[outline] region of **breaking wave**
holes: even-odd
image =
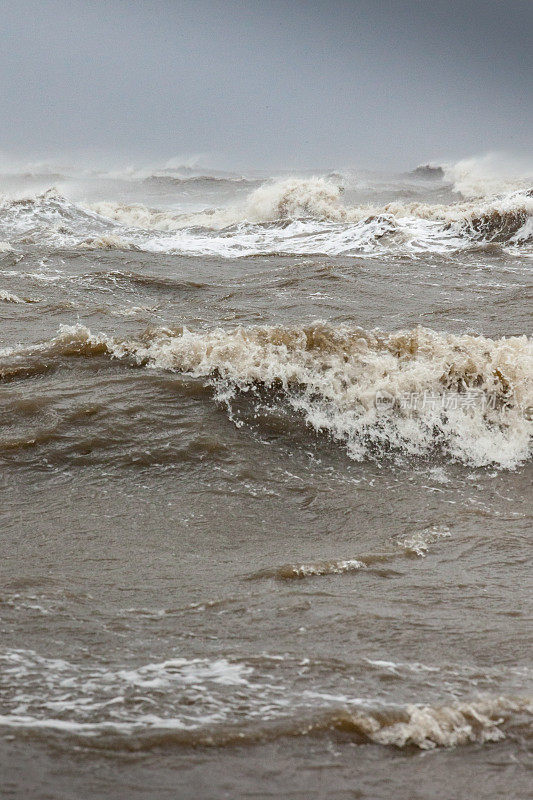
[[[499,197],[444,205],[399,201],[378,205],[347,206],[343,202],[342,190],[338,185],[323,178],[303,179],[294,178],[265,184],[251,193],[244,206],[187,214],[156,210],[137,205],[124,206],[111,203],[92,204],[89,209],[121,225],[134,226],[172,235],[145,243],[146,249],[219,254],[231,257],[267,252],[345,254],[386,252],[392,250],[412,252],[453,250],[470,246],[472,242],[495,242],[513,245],[530,244],[533,240],[533,196],[528,191],[517,191]]]
[[[120,723],[114,719],[105,722],[83,723],[57,717],[41,719],[24,714],[0,715],[0,726],[12,730],[23,730],[35,734],[42,733],[48,738],[51,733],[67,735],[88,747],[99,749],[136,751],[168,746],[199,747],[220,747],[274,741],[285,737],[304,736],[322,733],[337,732],[349,735],[355,743],[372,743],[400,748],[416,747],[422,750],[499,742],[507,737],[505,732],[528,733],[528,721],[513,723],[513,717],[530,717],[533,706],[529,698],[510,698],[501,696],[475,701],[439,706],[416,704],[355,710],[339,708],[291,717],[280,713],[279,718],[237,723],[212,722],[203,726],[190,727],[180,719],[148,714],[135,721]],[[268,709],[271,715],[273,710],[271,705]]]
[[[501,154],[489,153],[485,155],[461,160],[453,164],[444,165],[444,178],[453,185],[453,189],[465,198],[484,198],[495,195],[502,195],[512,193],[516,191],[528,191],[533,185],[533,164]]]
[[[88,747],[113,750],[146,750],[162,746],[232,746],[328,732],[349,735],[355,743],[371,742],[386,746],[428,749],[500,741],[508,735],[527,733],[533,706],[529,696],[489,695],[445,702],[418,702],[390,703],[377,698],[359,698],[348,690],[302,685],[302,662],[296,675],[289,658],[265,657],[259,671],[255,663],[221,657],[215,660],[179,657],[143,665],[118,668],[97,664],[74,664],[62,659],[45,658],[30,650],[9,650],[0,655],[0,681],[4,698],[0,726],[8,731],[68,737]],[[422,671],[440,672],[420,665],[414,671]],[[363,675],[378,662],[367,662]]]
[[[155,210],[138,204],[124,205],[107,202],[93,203],[89,206],[90,210],[124,224],[163,231],[179,230],[185,227],[204,227],[218,229],[241,223],[260,223],[304,219],[344,223],[355,223],[379,214],[389,214],[399,219],[410,217],[447,223],[455,222],[460,224],[476,218],[498,213],[502,216],[509,212],[526,216],[533,214],[533,201],[528,190],[533,181],[522,189],[487,200],[474,202],[458,202],[447,205],[437,205],[420,202],[393,202],[381,205],[364,204],[352,207],[343,204],[343,187],[324,178],[317,177],[309,179],[292,178],[266,183],[253,191],[243,206],[187,214]]]
[[[251,192],[243,203],[222,208],[191,212],[152,208],[139,204],[127,204],[104,201],[82,205],[71,202],[53,190],[35,196],[5,197],[0,201],[0,233],[5,251],[15,244],[36,244],[54,247],[97,249],[136,249],[148,251],[229,257],[274,253],[299,254],[358,254],[445,252],[468,248],[481,242],[493,242],[520,248],[533,242],[533,195],[529,190],[515,191],[499,196],[440,205],[402,200],[381,204],[347,205],[340,185],[323,177],[291,178],[265,183]]]
[[[27,302],[27,300],[20,298],[16,295],[4,290],[0,290],[0,301],[9,303],[20,304]]]
[[[348,574],[364,570],[386,577],[396,573],[386,566],[403,556],[422,558],[426,556],[431,546],[443,538],[447,538],[451,536],[449,528],[444,526],[412,531],[392,540],[402,551],[390,551],[379,553],[372,553],[351,558],[310,561],[302,563],[290,563],[275,567],[266,568],[253,573],[248,576],[248,580],[255,580],[271,578],[281,581],[288,581]]]
[[[335,559],[337,560],[311,562],[299,564],[287,564],[276,568],[263,570],[250,576],[250,579],[269,578],[274,578],[278,580],[288,580],[301,579],[309,577],[320,577],[330,575],[336,575],[359,571],[367,568],[367,563],[361,559]]]
[[[266,404],[288,406],[312,429],[344,445],[350,457],[356,460],[397,452],[414,456],[426,456],[438,449],[454,459],[476,466],[494,464],[512,469],[529,457],[532,427],[533,385],[533,341],[526,336],[492,339],[483,336],[445,334],[422,328],[388,333],[318,323],[305,327],[241,327],[230,330],[191,331],[186,328],[148,330],[137,339],[118,339],[95,333],[80,325],[62,327],[56,338],[39,346],[0,351],[0,376],[11,379],[55,357],[74,355],[106,355],[148,368],[175,371],[207,381],[238,426],[242,425],[233,401],[246,396],[260,409]]]

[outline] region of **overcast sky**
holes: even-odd
[[[1,45],[0,50],[0,153],[38,159],[78,156],[144,163],[204,154],[203,161],[219,167],[298,168],[374,167],[404,169],[429,160],[466,157],[496,149],[523,156],[532,150],[533,110],[533,1],[525,0],[255,0],[0,0]]]

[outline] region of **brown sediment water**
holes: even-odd
[[[131,798],[157,797],[379,797],[412,798],[413,780],[424,798],[464,795],[474,773],[483,776],[483,797],[527,796],[532,706],[530,615],[531,460],[533,350],[530,335],[531,196],[521,187],[502,196],[460,200],[444,180],[393,179],[361,197],[326,178],[227,181],[199,179],[65,183],[59,193],[12,180],[0,204],[0,455],[2,578],[0,588],[0,760],[7,796],[123,797],[125,781]]]

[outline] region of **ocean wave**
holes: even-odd
[[[414,747],[424,750],[499,742],[511,734],[528,736],[533,705],[530,698],[500,696],[475,701],[438,706],[412,704],[354,711],[342,708],[290,716],[279,712],[279,718],[237,723],[225,723],[215,720],[198,727],[184,724],[183,719],[147,714],[137,721],[121,722],[113,719],[102,722],[79,722],[57,717],[38,718],[24,714],[0,715],[0,726],[12,731],[17,729],[36,734],[42,733],[48,738],[51,733],[68,735],[87,747],[97,749],[135,751],[164,747],[215,747],[242,746],[297,736],[338,733],[349,736],[354,743],[369,743],[398,748]],[[271,704],[267,709],[272,715],[273,709]]]
[[[533,194],[527,191],[515,192],[499,197],[440,205],[402,200],[379,205],[365,204],[354,206],[345,205],[340,186],[323,178],[299,179],[293,178],[264,184],[255,189],[242,204],[190,213],[106,201],[83,205],[74,203],[52,190],[39,195],[3,198],[0,203],[0,235],[12,242],[64,248],[137,250],[228,257],[235,257],[277,253],[282,254],[373,255],[395,253],[451,252],[488,243],[498,243],[520,251],[533,241]]]
[[[410,532],[394,539],[394,543],[401,547],[403,552],[390,551],[386,552],[361,555],[350,558],[309,561],[301,563],[290,563],[279,566],[265,568],[246,576],[248,580],[274,579],[281,581],[288,581],[319,577],[342,575],[362,571],[369,571],[382,577],[387,577],[397,574],[394,570],[390,569],[387,565],[403,556],[412,557],[425,557],[431,545],[443,538],[451,537],[448,527],[434,528]]]
[[[494,242],[522,245],[532,242],[533,195],[528,191],[516,192],[496,198],[440,205],[417,202],[396,201],[381,205],[366,204],[355,206],[344,205],[340,186],[321,178],[289,179],[263,185],[250,194],[244,205],[187,214],[152,209],[139,205],[122,205],[109,202],[91,204],[90,210],[118,224],[166,234],[139,244],[143,249],[224,255],[231,257],[269,252],[342,254],[399,251],[450,251],[467,247],[479,242]]]
[[[264,568],[247,576],[247,580],[275,579],[281,581],[288,581],[347,574],[362,571],[370,571],[383,577],[388,577],[397,573],[391,569],[387,565],[403,557],[417,557],[422,558],[427,555],[431,545],[451,536],[451,532],[447,526],[435,526],[420,530],[413,530],[393,538],[392,542],[401,548],[401,552],[390,550],[386,552],[365,554],[350,558],[309,561],[301,563],[290,563],[279,566]]]
[[[111,222],[97,215],[89,209],[68,200],[53,187],[42,193],[34,194],[26,193],[0,196],[0,234],[9,239],[12,247],[13,242],[24,244],[36,244],[54,247],[73,246],[90,236],[100,236],[113,233],[113,226]]]
[[[334,559],[336,560],[310,562],[298,564],[288,564],[271,569],[262,570],[250,576],[250,579],[269,578],[275,578],[279,580],[290,580],[321,576],[335,575],[358,571],[367,567],[367,565],[363,560],[357,559]]]
[[[259,184],[261,182],[257,179],[252,179],[239,176],[225,176],[204,174],[194,175],[179,175],[160,173],[155,173],[149,175],[143,179],[143,183],[164,187],[208,189],[212,187],[216,188],[229,187],[227,188],[247,187]]]
[[[150,329],[136,339],[118,339],[102,334],[93,334],[82,325],[62,327],[55,338],[38,346],[0,351],[0,376],[11,379],[44,362],[49,366],[51,356],[105,355],[147,368],[176,371],[211,383],[217,402],[225,406],[238,425],[233,408],[234,400],[244,396],[259,407],[265,403],[288,405],[311,429],[343,444],[351,458],[358,460],[397,452],[414,456],[428,456],[437,449],[464,463],[479,466],[493,464],[512,469],[531,456],[533,389],[533,341],[526,336],[492,339],[483,336],[442,334],[422,327],[391,333],[317,323],[303,327],[241,327],[229,330],[192,331],[182,327]]]
[[[342,575],[366,570],[385,577],[393,574],[391,570],[383,566],[398,557],[397,553],[375,553],[351,558],[309,561],[302,563],[290,563],[275,567],[269,567],[262,569],[247,576],[248,580],[258,580],[271,578],[281,581],[299,580],[309,578]]]
[[[129,241],[122,237],[111,234],[94,237],[90,237],[84,240],[77,245],[80,249],[97,250],[137,250],[141,249],[132,241]]]
[[[92,203],[87,207],[92,211],[121,223],[166,232],[191,227],[220,229],[241,223],[262,223],[288,220],[311,219],[330,222],[355,223],[375,215],[391,215],[398,219],[410,217],[447,223],[461,223],[495,214],[520,213],[526,216],[533,214],[533,198],[528,190],[533,186],[533,180],[523,189],[501,194],[493,198],[439,205],[421,202],[395,201],[380,205],[364,204],[356,206],[348,206],[343,203],[342,186],[323,178],[316,177],[311,179],[293,178],[269,182],[252,191],[243,205],[188,214],[151,209],[139,204],[127,205],[108,202]]]
[[[196,280],[191,280],[119,270],[93,271],[80,275],[77,279],[81,284],[102,285],[127,288],[133,286],[140,286],[155,290],[170,291],[194,291],[206,289],[209,284]]]
[[[451,534],[448,526],[434,526],[434,527],[418,531],[410,532],[399,537],[395,540],[398,545],[403,548],[407,555],[411,555],[419,557],[424,557],[427,555],[430,545],[438,541],[443,538],[449,538]]]
[[[125,204],[108,201],[91,203],[87,208],[101,217],[112,221],[128,228],[137,228],[145,230],[166,232],[179,230],[190,225],[191,215],[187,215],[182,212],[175,212],[150,208],[140,204]],[[202,213],[197,216],[203,217]]]
[[[369,215],[369,208],[347,209],[341,202],[342,191],[339,185],[322,178],[291,178],[266,183],[253,191],[243,204],[186,214],[147,208],[139,204],[128,205],[109,202],[91,203],[88,207],[91,211],[120,223],[158,231],[171,232],[191,228],[204,228],[218,231],[242,224],[256,224],[293,221],[304,219],[342,223],[360,221]]]
[[[360,187],[379,193],[386,187],[392,192],[413,190],[418,193],[417,184],[441,184],[468,199],[507,194],[519,190],[529,189],[533,184],[533,165],[530,159],[516,157],[509,154],[493,152],[453,161],[433,161],[421,164],[409,172],[400,175],[340,168],[326,173],[322,172],[315,180],[323,180],[330,184],[344,186],[348,189]],[[253,188],[263,184],[267,187],[282,183],[309,180],[301,177],[281,178],[273,176],[268,180],[257,173],[244,174],[210,169],[173,160],[165,165],[151,165],[107,168],[78,165],[36,164],[13,164],[3,175],[11,184],[18,179],[21,186],[29,180],[33,182],[80,186],[93,189],[101,182],[145,186],[170,190],[225,190]]]
[[[260,668],[256,662],[222,657],[215,659],[177,657],[139,666],[112,667],[98,664],[75,664],[63,659],[45,658],[30,650],[10,650],[0,654],[0,682],[4,697],[0,726],[11,732],[63,736],[92,748],[122,750],[146,750],[162,746],[226,746],[276,740],[285,737],[341,732],[357,743],[371,742],[386,746],[428,749],[500,741],[507,735],[527,735],[533,704],[529,695],[491,694],[439,702],[426,701],[394,703],[374,697],[364,698],[353,695],[354,685],[351,681],[342,688],[322,685],[320,668],[314,677],[312,665],[302,672],[302,662],[294,665],[289,657],[265,657]],[[428,669],[433,676],[441,670],[416,665],[412,675],[423,676]],[[370,662],[360,668],[363,677],[374,665]],[[336,671],[331,663],[329,671],[334,677]],[[414,685],[424,685],[419,676]]]
[[[18,304],[22,304],[29,301],[20,298],[16,295],[9,292],[5,290],[0,290],[0,301],[10,303]]]

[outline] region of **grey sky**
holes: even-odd
[[[77,155],[147,161],[204,152],[215,166],[288,168],[362,166],[406,168],[426,160],[467,156],[497,149],[521,155],[531,152],[533,113],[533,2],[529,0],[462,0],[458,2],[435,0],[328,0],[173,0],[1,0],[2,43],[0,50],[0,152],[36,159]]]

